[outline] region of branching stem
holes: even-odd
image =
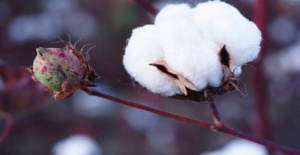
[[[1,111],[0,114],[0,118],[6,119],[5,120],[6,122],[3,130],[0,134],[0,143],[2,143],[4,139],[10,130],[13,124],[13,119],[11,115],[5,112]]]
[[[121,99],[102,93],[98,91],[84,88],[82,88],[83,91],[88,94],[104,98],[108,100],[116,102],[124,105],[154,113],[162,116],[183,122],[194,124],[198,125],[203,127],[212,129],[214,131],[221,132],[226,134],[235,136],[249,140],[263,145],[270,149],[277,150],[289,155],[300,155],[300,151],[284,146],[278,144],[274,142],[258,138],[253,136],[249,134],[235,129],[227,125],[222,122],[216,106],[212,97],[207,97],[206,99],[210,106],[214,119],[214,124],[208,123],[203,121],[190,118],[170,113],[166,112],[146,106],[135,103]],[[144,7],[146,11],[152,14],[155,15],[157,14],[157,10],[149,3],[143,0],[137,0],[135,1]],[[258,23],[259,27],[261,27],[260,23]],[[261,6],[263,5],[258,5]]]
[[[214,101],[213,97],[209,95],[207,91],[205,91],[204,94],[207,102],[208,102],[213,115],[213,119],[214,123],[217,127],[221,127],[223,124],[221,120],[221,118],[218,111]]]
[[[152,6],[149,2],[148,4],[145,0],[136,0],[137,2],[138,3],[148,11],[146,12],[153,14],[151,15],[156,15],[157,14],[157,10],[153,7],[153,4]]]
[[[86,93],[90,95],[98,96],[111,101],[131,107],[150,112],[169,118],[183,122],[194,124],[220,132],[230,135],[231,135],[246,139],[263,145],[270,149],[272,149],[280,151],[289,155],[300,155],[300,151],[287,147],[278,144],[274,142],[258,138],[251,135],[235,129],[223,123],[221,125],[217,125],[209,123],[203,121],[190,118],[174,114],[163,111],[146,106],[142,105],[132,102],[128,101],[112,96],[108,95],[96,90],[92,89],[82,88],[82,90]],[[216,115],[215,117],[219,118],[217,114],[217,109],[215,108]],[[215,104],[210,104],[213,105]]]
[[[104,98],[111,101],[128,106],[139,109],[154,113],[162,116],[188,123],[195,124],[209,128],[211,125],[212,124],[208,123],[201,121],[185,117],[179,115],[173,114],[166,112],[142,105],[128,101],[121,99],[99,92],[98,91],[85,88],[82,88],[83,91],[88,94]]]

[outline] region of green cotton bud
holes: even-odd
[[[85,71],[85,67],[82,65],[80,60],[73,54],[64,49],[56,48],[44,48],[40,47],[36,49],[37,53],[37,55],[34,61],[33,66],[33,71],[34,75],[37,79],[39,81],[47,87],[55,91],[61,92],[62,91],[62,84],[64,80],[66,80],[70,82],[70,84],[75,85],[80,85],[80,83]]]
[[[46,91],[53,93],[54,99],[63,99],[69,96],[78,89],[90,86],[95,86],[95,80],[98,76],[86,61],[82,54],[76,51],[74,46],[70,43],[66,42],[66,48],[44,48],[40,47],[36,48],[37,55],[33,63],[33,66],[31,71],[33,74],[33,79],[40,82],[46,87]]]

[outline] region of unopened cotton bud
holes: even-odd
[[[53,93],[55,99],[62,99],[67,97],[71,95],[75,91],[83,87],[91,86],[95,86],[94,81],[98,76],[96,74],[93,70],[87,63],[81,53],[76,52],[72,44],[70,43],[66,43],[66,48],[44,48],[40,47],[36,49],[37,55],[33,63],[32,71],[34,80],[38,81],[46,86],[46,90]]]
[[[70,84],[75,85],[80,85],[80,83],[83,77],[85,72],[85,68],[79,59],[73,54],[65,49],[61,48],[44,48],[40,47],[36,49],[37,53],[37,55],[34,61],[33,66],[33,72],[38,81],[45,85],[47,87],[55,91],[59,92],[63,91],[62,88],[62,84],[64,80],[66,80],[70,82]]]

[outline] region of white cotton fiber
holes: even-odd
[[[156,67],[149,65],[150,63],[154,63],[159,61],[163,61],[164,57],[163,49],[162,48],[158,41],[158,32],[156,26],[152,25],[147,25],[142,27],[134,29],[130,38],[127,46],[125,50],[125,54],[123,58],[123,63],[125,68],[130,75],[140,84],[145,87],[152,92],[160,94],[166,96],[171,96],[175,94],[181,94],[179,87],[168,77],[160,72]]]
[[[267,155],[268,153],[267,148],[262,145],[246,140],[242,139],[236,139],[231,141],[222,148],[220,149],[207,152],[200,154],[203,155]]]
[[[156,17],[154,25],[149,25],[134,29],[125,51],[123,62],[126,70],[137,82],[151,91],[165,96],[171,96],[177,94],[182,94],[181,90],[178,86],[182,86],[179,81],[185,86],[194,90],[201,91],[207,88],[207,86],[218,87],[223,84],[223,71],[219,53],[224,45],[229,55],[230,70],[237,76],[241,74],[241,66],[246,63],[256,58],[260,50],[261,34],[259,30],[255,24],[244,17],[241,14],[237,9],[230,5],[220,1],[211,1],[198,4],[195,8],[191,8],[188,4],[184,4],[168,5],[161,10]],[[170,72],[180,75],[181,78],[175,84],[174,79],[161,72],[155,67],[148,64],[159,62],[163,61]]]
[[[158,29],[159,40],[162,46],[164,53],[164,59],[171,69],[178,72],[193,83],[199,91],[207,87],[207,85],[216,87],[221,85],[223,75],[221,65],[219,61],[218,55],[216,54],[219,49],[217,44],[203,37],[201,29],[197,28],[193,21],[192,16],[193,11],[188,5],[184,4],[180,4],[178,5],[170,5],[166,7],[156,16],[155,23]]]
[[[260,50],[261,34],[259,30],[255,24],[244,17],[237,9],[230,5],[220,1],[208,1],[210,2],[202,3],[198,4],[194,10],[193,18],[195,22],[199,29],[203,30],[204,36],[212,39],[218,43],[220,48],[225,45],[226,49],[229,53],[231,58],[231,71],[235,68],[256,58]]]

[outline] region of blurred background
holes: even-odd
[[[36,54],[35,47],[64,47],[63,43],[57,43],[61,38],[67,41],[69,33],[73,42],[82,39],[77,48],[89,43],[94,43],[98,46],[91,50],[91,66],[102,76],[97,82],[97,89],[111,95],[166,111],[211,122],[212,118],[208,105],[204,102],[183,101],[161,97],[150,93],[137,85],[134,86],[132,80],[123,68],[122,61],[126,40],[130,37],[132,29],[153,22],[153,16],[137,2],[133,0],[0,0],[0,106],[1,116],[6,112],[13,117],[13,126],[3,141],[0,145],[0,155],[202,155],[212,155],[206,152],[217,150],[217,155],[234,143],[238,149],[247,144],[248,151],[243,150],[244,153],[255,150],[260,153],[251,153],[251,155],[266,154],[266,149],[258,145],[239,140],[232,136],[220,133],[216,133],[202,127],[168,119],[151,113],[124,106],[100,98],[89,96],[78,90],[72,97],[61,101],[55,101],[49,94],[44,92],[41,85],[31,80],[31,76],[23,68],[31,66]],[[216,102],[223,120],[235,128],[258,136],[267,138],[284,145],[299,149],[300,129],[300,60],[300,9],[300,0],[266,0],[265,9],[266,14],[265,23],[265,46],[263,54],[256,63],[257,70],[253,71],[250,67],[244,66],[242,80],[245,84],[249,95],[245,97],[235,91],[217,97]],[[252,20],[255,13],[254,7],[257,0],[225,0],[238,8],[243,15]],[[202,0],[156,0],[150,1],[144,0],[155,6],[158,10],[167,4],[172,3],[185,2],[194,5]],[[0,131],[5,130],[5,117],[0,117]],[[236,155],[231,152],[226,155]],[[264,102],[259,104],[259,99]],[[280,151],[274,153],[280,155]]]

